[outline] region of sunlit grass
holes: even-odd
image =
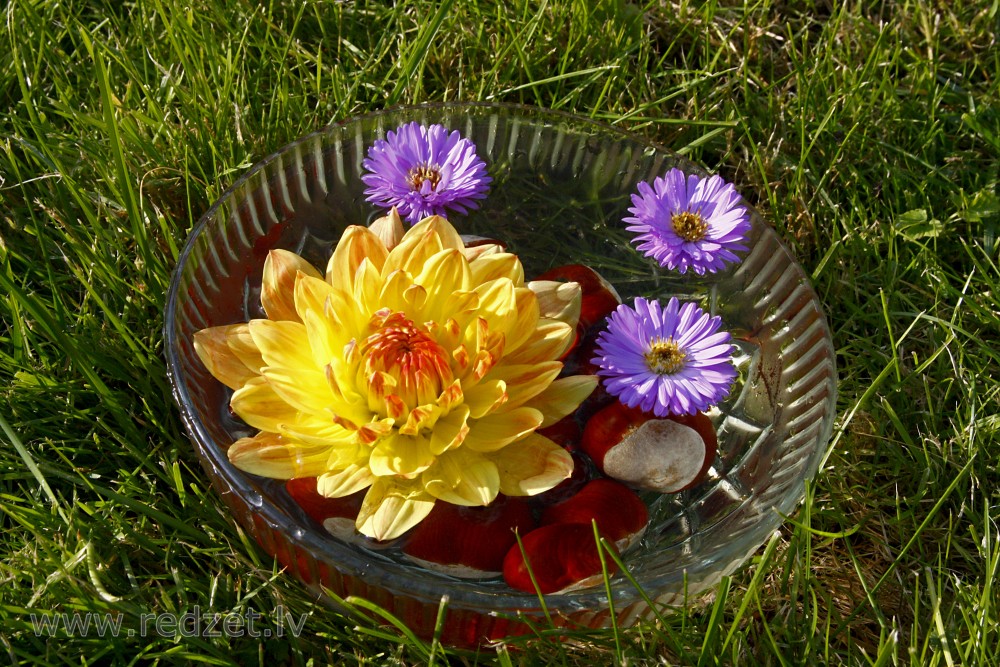
[[[233,664],[434,664],[937,665],[992,664],[1000,637],[998,494],[1000,375],[1000,99],[997,3],[906,0],[888,3],[723,3],[603,1],[329,2],[11,0],[4,10],[0,53],[0,274],[0,653],[29,664],[125,664],[140,662]],[[708,596],[637,627],[567,633],[538,626],[536,634],[479,654],[459,653],[366,619],[364,601],[350,601],[342,614],[321,607],[233,524],[203,475],[173,408],[162,358],[162,309],[172,267],[190,228],[216,197],[254,162],[298,136],[353,115],[395,104],[437,100],[496,100],[563,109],[612,123],[674,148],[734,181],[788,242],[813,280],[833,328],[840,378],[837,431],[804,505],[747,564]],[[138,628],[143,614],[267,610],[279,607],[307,617],[304,635],[260,642],[252,638],[77,635],[48,640],[33,633],[30,614],[87,611],[123,615],[123,628]]]

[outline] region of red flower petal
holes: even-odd
[[[546,594],[592,585],[601,580],[602,569],[598,548],[591,526],[583,523],[565,524],[560,523],[541,527],[532,531],[523,537],[520,545],[515,544],[507,553],[503,565],[504,580],[513,588],[532,593],[536,590],[531,579],[525,557],[541,593]],[[606,558],[609,575],[615,571],[614,560]]]
[[[575,494],[564,500],[546,508],[541,517],[540,524],[545,525],[560,523],[582,523],[590,526],[592,522],[596,522],[599,533],[604,537],[615,542],[622,549],[644,530],[648,521],[648,511],[643,501],[630,489],[620,482],[604,478],[591,480]]]
[[[427,567],[461,577],[485,577],[494,575],[502,570],[504,556],[511,546],[516,544],[515,530],[522,534],[532,530],[536,524],[526,499],[503,496],[499,497],[487,507],[463,507],[439,501],[429,515],[413,529],[402,549],[409,556]]]

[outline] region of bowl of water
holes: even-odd
[[[667,149],[620,129],[573,115],[520,106],[485,104],[441,104],[388,110],[341,122],[304,137],[263,159],[224,192],[194,227],[175,268],[165,312],[165,352],[170,380],[183,423],[206,473],[235,520],[318,597],[335,605],[336,597],[361,596],[385,608],[423,637],[432,636],[443,596],[448,596],[442,642],[469,648],[525,632],[548,613],[556,625],[594,627],[630,624],[662,608],[680,604],[708,589],[742,565],[804,498],[805,484],[815,475],[832,430],[835,411],[836,375],[834,351],[825,315],[805,272],[766,221],[751,208],[751,231],[743,261],[715,274],[672,274],[635,250],[624,222],[635,186],[676,168],[703,176],[706,171]],[[621,556],[627,570],[602,585],[544,597],[513,590],[502,579],[466,580],[423,568],[393,551],[342,541],[318,528],[288,496],[282,483],[245,473],[231,465],[225,451],[235,440],[255,433],[228,410],[231,391],[211,376],[196,354],[191,340],[197,330],[261,318],[260,289],[264,260],[271,249],[288,249],[322,268],[347,225],[368,224],[384,213],[365,200],[362,163],[371,144],[409,121],[443,125],[473,141],[494,182],[479,209],[449,219],[461,233],[500,240],[519,257],[529,278],[564,264],[586,264],[610,281],[626,303],[638,296],[666,301],[672,296],[701,303],[732,333],[739,378],[730,394],[710,412],[719,443],[707,480],[679,494],[645,495],[651,520],[641,540]]]

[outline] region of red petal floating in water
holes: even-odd
[[[636,493],[621,483],[610,479],[594,479],[581,488],[577,493],[566,499],[545,509],[539,522],[543,525],[562,523],[582,523],[589,526],[595,521],[599,532],[604,537],[614,542],[622,550],[642,533],[648,523],[648,512],[646,506]]]
[[[487,507],[463,507],[440,501],[436,503],[431,513],[412,530],[402,548],[405,553],[425,567],[460,577],[476,578],[492,576],[502,571],[504,555],[516,543],[515,530],[522,534],[532,530],[536,524],[526,499],[500,496]]]
[[[541,592],[545,594],[592,585],[600,581],[603,575],[600,558],[592,527],[583,523],[567,524],[560,523],[541,527],[524,535],[520,545],[514,544],[507,553],[503,565],[504,580],[513,588],[534,593],[535,589],[525,563],[525,555]],[[615,570],[615,563],[610,557],[605,558],[610,576]]]

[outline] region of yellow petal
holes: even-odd
[[[486,380],[500,380],[504,381],[508,398],[500,412],[504,412],[527,403],[534,405],[532,399],[549,386],[562,370],[563,364],[557,361],[549,361],[544,363],[528,365],[508,365],[503,362],[492,369]]]
[[[301,315],[312,351],[314,362],[321,367],[331,362],[332,358],[342,358],[345,354],[345,347],[352,338],[367,334],[368,314],[362,312],[355,306],[353,297],[331,287],[324,281],[303,276],[296,282],[296,306]]]
[[[416,235],[423,234],[425,229],[431,231],[439,237],[443,248],[451,248],[461,250],[466,246],[461,236],[450,222],[446,218],[439,216],[433,215],[425,218],[416,224],[410,231]]]
[[[329,451],[328,470],[335,470],[344,468],[351,464],[362,462],[366,460],[369,452],[358,444],[354,432],[332,422],[320,420],[301,420],[291,424],[282,424],[277,432],[286,440],[303,447],[326,447]]]
[[[535,396],[531,401],[531,406],[541,411],[544,417],[541,427],[550,426],[575,411],[584,400],[591,394],[598,384],[598,377],[590,375],[580,375],[561,378],[554,381],[542,392]]]
[[[477,354],[470,368],[471,372],[471,376],[466,378],[466,385],[472,385],[480,380],[489,373],[499,360],[500,356],[488,350],[480,350]]]
[[[374,412],[378,411],[381,405],[381,401],[385,396],[395,393],[399,382],[394,376],[386,372],[377,370],[370,372],[363,367],[358,369],[358,382],[367,388],[369,408]]]
[[[227,342],[232,352],[250,369],[259,374],[261,369],[265,364],[259,349],[253,341],[247,322],[231,326],[227,333]]]
[[[331,408],[337,411],[352,410],[365,410],[367,405],[367,398],[360,393],[359,389],[369,390],[365,384],[358,388],[354,383],[351,364],[343,359],[334,357],[329,365],[323,370],[334,401]],[[362,422],[367,420],[359,412],[356,416]],[[349,409],[343,404],[349,404]],[[352,421],[356,418],[352,416]]]
[[[412,479],[432,465],[435,458],[430,449],[427,437],[401,435],[397,433],[388,435],[379,440],[372,451],[369,464],[373,474],[380,477],[389,476],[400,476],[407,479]]]
[[[533,433],[487,456],[497,465],[500,478],[500,493],[512,496],[531,496],[551,489],[572,474],[574,463],[570,454],[557,444],[537,433]]]
[[[338,290],[329,296],[324,306],[324,315],[330,321],[331,325],[346,341],[363,339],[370,333],[369,324],[371,317],[371,313],[362,312],[355,304],[352,295],[346,294]]]
[[[382,285],[381,273],[375,264],[366,258],[361,263],[356,272],[354,280],[354,309],[365,314],[373,313],[382,307],[378,300]]]
[[[518,315],[514,309],[516,302],[513,283],[504,278],[477,286],[475,290],[479,295],[479,308],[476,313],[476,319],[464,328],[462,342],[468,349],[471,356],[476,359],[481,350],[489,351],[494,357],[493,362],[498,361],[505,345],[505,333],[510,330]]]
[[[575,328],[579,319],[582,300],[582,290],[580,285],[575,282],[543,281],[531,281],[527,285],[537,296],[539,305],[540,317],[553,319],[561,321]]]
[[[269,319],[300,321],[300,317],[295,307],[294,297],[296,277],[299,272],[315,278],[321,278],[319,271],[297,254],[286,250],[276,249],[270,251],[265,259],[261,289],[261,303]]]
[[[366,444],[370,444],[383,437],[391,432],[394,420],[390,418],[374,419],[367,423],[362,424],[358,430],[358,436],[362,443]]]
[[[321,278],[301,273],[296,276],[294,291],[294,298],[295,308],[300,320],[304,321],[306,313],[310,311],[323,314],[327,300],[335,291],[331,285]]]
[[[229,344],[229,340],[233,331],[239,328],[246,328],[246,324],[237,324],[204,329],[195,333],[193,337],[193,344],[196,353],[210,373],[217,379],[231,389],[238,389],[251,379],[259,376],[259,372],[249,367],[234,351]]]
[[[496,253],[479,256],[475,261],[470,262],[472,284],[477,285],[500,278],[507,278],[516,286],[524,285],[524,277],[523,268],[517,256],[510,253]]]
[[[310,414],[323,413],[334,405],[334,397],[324,372],[307,369],[274,367],[268,366],[263,369],[263,375],[275,393],[284,401],[298,410]]]
[[[377,219],[371,223],[370,228],[373,233],[380,239],[388,250],[392,250],[400,241],[404,234],[404,228],[396,207],[392,207],[387,215]]]
[[[489,372],[502,358],[505,340],[503,334],[491,331],[485,318],[479,317],[463,331],[463,346],[469,356],[469,365],[464,369],[463,382],[463,388],[470,388],[486,376]]]
[[[266,365],[315,371],[321,368],[314,362],[310,349],[309,337],[305,325],[300,322],[261,320],[251,320],[248,324],[250,334],[255,345],[260,349],[261,355]]]
[[[437,404],[441,409],[441,414],[446,414],[463,402],[464,396],[460,380],[454,380],[451,384],[444,388],[437,400]]]
[[[468,422],[470,411],[467,405],[459,405],[452,411],[438,420],[431,434],[430,441],[430,450],[433,455],[440,455],[449,450],[460,446],[464,441],[470,430]]]
[[[477,317],[480,303],[478,294],[474,291],[455,290],[449,293],[443,292],[437,293],[437,299],[427,310],[427,318],[436,322],[447,322],[449,328],[453,328],[458,335]],[[442,345],[450,350],[453,346],[442,341]],[[458,342],[457,337],[454,343]]]
[[[385,245],[376,234],[366,227],[352,225],[345,230],[328,263],[326,274],[326,279],[332,286],[349,294],[354,293],[354,280],[357,269],[365,259],[368,259],[380,272],[388,254]]]
[[[359,465],[350,465],[342,470],[335,472],[326,472],[317,477],[317,492],[324,497],[333,498],[340,498],[357,492],[369,487],[375,479],[367,467]]]
[[[233,465],[245,472],[270,478],[287,480],[297,477],[310,477],[326,473],[330,447],[307,447],[291,444],[276,433],[262,432],[251,438],[241,438],[231,445],[227,452],[228,458]]]
[[[442,408],[435,404],[428,404],[415,407],[410,411],[405,423],[399,429],[399,433],[405,435],[418,435],[422,430],[435,428],[439,417],[443,412]]]
[[[422,223],[419,223],[406,232],[400,243],[388,255],[382,268],[383,277],[388,278],[393,271],[402,270],[414,275],[418,274],[428,259],[445,248],[441,238],[435,230]]]
[[[575,335],[575,329],[564,322],[555,320],[540,319],[537,327],[528,340],[523,343],[519,348],[504,357],[505,362],[511,364],[536,364],[560,358],[574,341]]]
[[[398,395],[392,394],[386,395],[384,400],[385,406],[385,414],[394,420],[401,420],[406,413],[407,407],[405,403]]]
[[[435,500],[433,496],[426,492],[417,481],[398,481],[394,478],[379,477],[374,480],[365,497],[356,522],[357,529],[363,534],[378,540],[388,540],[398,537],[424,519],[433,507]]]
[[[413,277],[408,271],[396,270],[388,274],[384,275],[378,300],[382,306],[394,312],[402,312],[411,320],[420,321],[420,314],[426,295],[424,288],[413,284]]]
[[[512,353],[529,340],[537,328],[539,321],[539,306],[534,292],[527,288],[516,288],[515,293],[515,316],[509,324],[509,329],[501,331],[505,336],[505,349],[507,353]]]
[[[426,303],[420,320],[444,322],[452,315],[457,304],[453,303],[451,297],[454,292],[466,293],[470,284],[470,273],[468,263],[457,249],[445,249],[429,258],[414,279],[415,283],[422,286],[426,292]]]
[[[295,301],[297,311],[304,323],[308,312],[315,312],[335,335],[338,347],[351,338],[360,335],[367,325],[370,313],[362,312],[355,304],[354,295],[335,288],[324,281],[300,274],[296,282]]]
[[[299,411],[278,395],[271,386],[265,377],[259,376],[248,382],[234,393],[229,404],[234,412],[250,426],[264,431],[279,432],[281,425],[294,423],[300,419]]]
[[[503,245],[492,243],[484,243],[482,244],[463,248],[462,253],[471,263],[479,258],[499,253],[503,253],[505,249]]]
[[[506,383],[499,379],[490,379],[479,382],[464,392],[464,403],[469,407],[472,418],[478,419],[500,408],[507,400]]]
[[[470,269],[468,263],[457,249],[444,249],[429,258],[414,279],[415,283],[421,285],[431,293],[450,293],[457,290],[468,290],[470,282]]]
[[[464,447],[481,452],[492,452],[500,449],[515,441],[524,437],[539,427],[543,420],[542,412],[530,407],[521,407],[498,414],[491,414],[474,421],[471,425],[471,429],[464,443]]]
[[[497,467],[494,463],[482,455],[460,448],[446,453],[439,457],[433,466],[422,475],[422,481],[426,490],[438,499],[461,506],[484,506],[495,500],[500,488],[500,479]]]
[[[361,442],[360,438],[357,438],[357,433],[360,421],[352,420],[344,416],[331,411],[331,418],[333,423],[347,430],[351,431],[353,435],[359,443]]]
[[[513,323],[517,320],[516,306],[517,302],[514,285],[510,280],[502,278],[476,286],[474,290],[479,296],[479,308],[477,314],[479,318],[485,321],[490,332],[505,334],[511,331]]]
[[[335,327],[331,326],[329,320],[325,318],[321,311],[309,310],[304,313],[303,320],[312,362],[315,368],[325,368],[331,364],[333,360],[343,353],[344,340]]]
[[[457,322],[454,318],[450,317],[442,322],[433,321],[425,323],[429,335],[432,336],[445,351],[451,351],[453,357],[458,363],[468,365],[468,353],[461,342],[462,338],[462,331]],[[462,355],[464,355],[464,361],[462,361]]]

